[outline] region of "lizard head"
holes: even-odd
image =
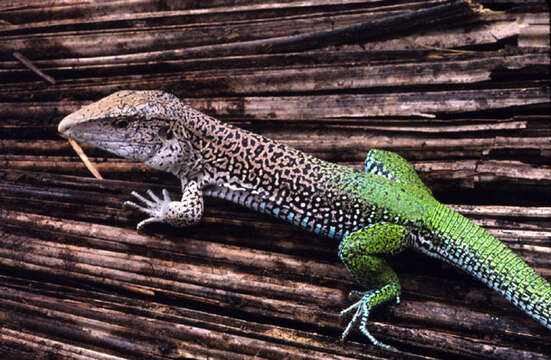
[[[87,143],[128,159],[140,161],[148,165],[163,171],[176,172],[180,170],[174,154],[187,154],[193,158],[193,153],[189,140],[189,132],[182,126],[178,126],[178,122],[186,106],[174,95],[161,91],[119,91],[94,103],[87,105],[65,117],[58,125],[59,132],[77,141]],[[194,159],[188,159],[191,163]]]

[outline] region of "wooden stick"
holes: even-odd
[[[90,241],[100,239],[113,242],[113,238],[118,240],[112,244],[106,243],[98,243],[105,247],[125,251],[119,248],[117,244],[127,244],[129,251],[137,246],[142,246],[147,243],[152,250],[164,252],[169,251],[173,254],[184,254],[200,258],[214,260],[229,264],[262,269],[272,269],[269,271],[277,273],[286,271],[303,274],[326,280],[333,279],[337,282],[345,276],[345,272],[341,267],[315,263],[302,263],[292,256],[282,255],[275,257],[270,252],[240,248],[236,246],[213,243],[206,244],[199,240],[194,240],[194,231],[185,240],[173,242],[161,240],[154,237],[137,234],[133,231],[127,231],[103,225],[95,225],[91,227],[85,223],[69,220],[63,222],[45,216],[10,211],[3,214],[6,223],[23,229],[31,224],[42,231],[58,233],[62,232],[72,236],[83,237]],[[549,231],[530,231],[530,238],[521,243],[531,244],[535,238],[540,243],[544,244],[549,235]],[[283,237],[292,235],[293,231],[291,225],[286,228],[283,224],[276,227],[271,227],[272,237]],[[253,217],[248,221],[241,222],[240,227],[255,228],[258,222],[257,217]],[[310,253],[316,246],[311,235],[305,239],[313,244],[303,246],[303,251],[310,248]],[[511,243],[520,241],[524,238],[521,231],[517,231],[518,237],[513,237]],[[218,225],[230,223],[225,218],[219,216],[216,220]],[[489,229],[490,233],[497,229]],[[217,281],[215,276],[212,281]],[[197,231],[202,234],[201,229]],[[513,235],[513,231],[508,233]]]
[[[433,304],[424,302],[408,301],[404,313],[396,312],[402,307],[392,306],[390,311],[399,318],[417,319],[417,321],[425,321],[426,317],[422,314],[430,314],[430,323],[434,326],[445,326],[452,329],[458,327],[461,332],[463,327],[478,326],[485,324],[491,327],[491,333],[506,332],[510,336],[514,333],[523,338],[523,330],[512,323],[495,324],[495,315],[473,312],[469,314],[467,322],[458,320],[455,316],[458,309],[451,305]],[[25,296],[26,300],[32,304],[15,303],[9,298],[19,299],[22,295],[14,296],[4,292],[1,297],[9,299],[0,301],[4,306],[19,307],[17,313],[32,311],[40,311],[37,306],[49,308],[53,305],[55,310],[47,312],[49,318],[59,321],[65,319],[80,323],[85,327],[89,327],[93,322],[84,318],[91,318],[102,321],[100,325],[106,330],[110,327],[106,322],[114,322],[119,326],[129,325],[133,328],[144,328],[134,320],[121,317],[117,314],[110,314],[103,311],[94,313],[84,308],[80,310],[76,308],[69,309],[70,305],[60,304],[56,301],[45,303],[40,298]],[[0,264],[11,264],[10,259],[18,259],[23,266],[32,269],[35,262],[42,264],[44,270],[49,272],[54,269],[62,269],[60,274],[64,273],[72,277],[80,275],[69,270],[64,270],[77,266],[81,269],[85,268],[74,260],[69,258],[65,255],[58,260],[52,259],[36,254],[34,250],[30,249],[10,250],[11,254],[7,257],[3,257],[7,254],[6,250],[1,250],[4,255],[0,256]],[[305,305],[299,305],[294,300],[287,304],[286,301],[277,303],[277,307],[266,307],[266,301],[259,309],[254,306],[256,300],[246,295],[242,294],[236,296],[247,302],[247,306],[240,306],[241,311],[251,311],[256,312],[260,310],[266,316],[273,316],[273,310],[292,309],[293,314],[303,313],[302,306],[309,307],[310,317],[304,318],[303,321],[330,326],[335,326],[335,317],[328,317],[318,310],[314,310],[318,304],[325,304],[324,298]],[[391,333],[391,337],[405,340],[431,347],[445,339],[446,344],[445,349],[451,353],[456,353],[462,347],[457,347],[450,338],[438,336],[432,341],[429,337],[434,333],[427,333],[427,338],[420,342],[414,338],[419,334],[394,326],[390,326],[373,321],[370,326],[378,334],[382,334],[385,339]],[[529,354],[518,350],[507,350],[494,343],[494,351],[502,352],[505,359],[514,359],[514,356],[525,356]],[[197,336],[195,330],[186,327],[173,329],[171,333],[180,338],[187,338]],[[108,268],[99,267],[93,271],[103,275],[97,279],[119,277]],[[473,354],[480,349],[474,344],[463,339],[459,342],[466,347],[463,351]],[[205,297],[202,301],[210,301],[218,296],[202,286],[193,291],[202,290]],[[21,324],[31,325],[31,323],[18,315],[8,315],[8,319],[16,320]],[[150,277],[150,281],[157,283],[160,287],[157,291],[164,291],[166,281]],[[160,325],[153,321],[149,321],[147,328],[161,330]],[[180,287],[179,293],[185,296],[193,288],[187,287]],[[60,260],[65,262],[65,266],[61,268],[57,264]],[[461,310],[461,314],[465,315],[465,311]],[[215,335],[210,332],[209,337]],[[95,341],[91,337],[89,341]],[[235,338],[238,343],[239,338]],[[132,348],[137,347],[133,344]]]
[[[194,57],[187,53],[187,58],[159,59],[159,52],[153,51],[149,48],[140,53],[126,54],[124,60],[117,56],[107,54],[89,57],[80,57],[45,59],[36,61],[41,67],[52,69],[59,72],[66,72],[70,69],[69,75],[74,76],[82,71],[114,76],[141,71],[145,68],[186,71],[200,69],[219,69],[236,68],[289,64],[306,61],[331,65],[348,62],[356,64],[369,63],[378,59],[385,59],[385,63],[393,62],[397,58],[403,59],[410,58],[429,58],[434,55],[434,51],[422,48],[412,49],[407,39],[433,44],[438,43],[442,47],[450,48],[493,44],[519,34],[514,19],[509,21],[495,22],[489,20],[478,26],[469,33],[459,33],[454,29],[442,28],[422,35],[416,34],[403,38],[367,43],[363,45],[364,49],[360,50],[354,45],[343,45],[338,51],[331,48],[298,52],[271,54],[253,54],[206,57]],[[19,64],[15,62],[0,61],[0,74],[17,76],[19,71]],[[537,51],[532,48],[515,48],[515,53],[532,52]],[[493,53],[507,55],[507,50],[501,49]],[[76,42],[75,47],[82,46],[80,42]],[[492,52],[485,52],[487,56]]]
[[[96,179],[102,180],[103,178],[97,169],[90,161],[82,149],[78,144],[76,141],[71,138],[66,136],[60,135],[62,137],[66,139],[77,154],[84,164],[89,171],[93,174]]]
[[[406,34],[421,27],[424,29],[477,16],[478,10],[471,2],[464,0],[451,0],[453,1],[438,2],[437,5],[415,11],[408,11],[364,21],[356,21],[352,24],[346,23],[333,28],[331,24],[325,24],[316,31],[308,30],[312,28],[311,20],[304,28],[304,32],[295,35],[288,27],[295,22],[288,22],[286,27],[282,24],[275,24],[275,32],[271,35],[266,36],[267,24],[256,25],[255,32],[249,26],[234,32],[238,37],[253,40],[236,41],[227,33],[224,44],[218,40],[206,45],[204,39],[220,38],[227,31],[228,25],[218,26],[217,30],[209,36],[204,36],[204,26],[200,26],[192,35],[188,29],[185,38],[172,43],[181,47],[163,51],[155,51],[158,60],[216,57],[234,55],[255,54],[300,51],[338,45],[386,39]],[[135,53],[150,50],[155,43],[140,41],[130,41],[132,49],[128,55],[128,46],[121,48],[120,43],[127,43],[130,35],[135,37],[136,33],[126,34],[122,37],[114,38],[114,42],[107,48],[100,46],[89,46],[95,44],[101,36],[94,33],[84,39],[81,35],[74,37],[72,42],[80,45],[79,54],[86,57],[110,54],[114,54],[122,60],[129,62],[136,57]],[[22,48],[30,45],[16,38],[8,43],[0,43],[0,49]],[[36,51],[43,52],[69,53],[67,43],[64,47],[50,46]],[[167,28],[159,29],[163,43],[168,44],[171,38],[166,36]],[[177,28],[176,34],[181,38],[181,30]],[[82,46],[86,42],[88,46]]]
[[[490,80],[496,70],[514,68],[520,77],[524,68],[527,73],[533,66],[549,66],[549,54],[534,53],[516,56],[504,56],[500,54],[492,56],[482,56],[478,54],[467,58],[430,61],[424,58],[401,63],[367,64],[355,64],[352,68],[349,63],[316,64],[279,67],[273,64],[268,68],[263,68],[196,70],[187,70],[180,75],[170,72],[147,76],[118,74],[108,79],[103,72],[92,78],[60,81],[55,88],[37,89],[33,94],[33,99],[69,96],[75,92],[93,91],[99,94],[108,95],[117,89],[170,88],[178,89],[177,94],[182,97],[198,97],[258,94],[302,92],[317,92],[333,90],[435,85],[442,84],[453,84],[457,86],[465,84],[474,84]],[[10,98],[20,100],[29,96],[25,91],[25,83],[18,82],[6,89]],[[454,97],[453,91],[449,91],[449,96]]]
[[[44,79],[51,84],[55,86],[56,82],[54,78],[44,73],[34,65],[32,63],[30,60],[20,53],[16,51],[17,52],[13,52],[13,56],[17,59],[24,65],[32,71]]]
[[[44,352],[59,355],[64,358],[84,360],[88,359],[107,360],[124,360],[124,358],[108,354],[67,343],[50,339],[50,338],[21,331],[11,329],[3,327],[5,328],[0,328],[0,338],[3,342],[15,344],[19,344],[36,352]]]

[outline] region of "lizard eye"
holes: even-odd
[[[115,121],[113,125],[115,128],[120,129],[127,127],[129,123],[128,120],[122,119]]]

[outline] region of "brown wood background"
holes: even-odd
[[[209,200],[202,224],[184,230],[153,225],[145,235],[133,230],[140,216],[120,207],[131,191],[166,187],[178,197],[178,180],[87,146],[83,147],[107,181],[94,180],[55,127],[61,118],[82,105],[121,89],[163,89],[174,93],[202,111],[323,158],[361,169],[366,152],[372,147],[396,151],[411,161],[438,198],[482,225],[509,245],[546,277],[551,280],[551,136],[549,76],[549,8],[543,0],[484,0],[471,8],[464,2],[400,0],[236,1],[70,0],[0,1],[0,354],[2,359],[450,359],[551,359],[551,333],[478,282],[453,268],[409,251],[389,260],[400,276],[404,288],[402,303],[376,310],[369,326],[376,337],[402,350],[397,354],[373,348],[357,332],[344,344],[338,340],[346,322],[338,320],[338,312],[350,303],[346,294],[357,287],[336,258],[337,243],[315,237],[284,223],[221,201]],[[48,82],[22,64],[20,53],[56,82]]]

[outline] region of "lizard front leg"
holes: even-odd
[[[139,232],[146,224],[157,222],[166,223],[178,227],[183,227],[195,224],[199,222],[203,213],[203,201],[202,192],[197,182],[190,180],[183,189],[181,201],[172,201],[166,189],[162,189],[163,199],[158,198],[151,190],[146,191],[152,200],[146,198],[135,192],[130,193],[145,205],[142,206],[130,201],[125,201],[124,206],[134,208],[150,216],[136,225]]]
[[[341,241],[339,248],[339,256],[349,271],[360,285],[370,290],[364,292],[352,291],[349,296],[361,299],[340,313],[343,316],[355,312],[352,319],[342,334],[342,339],[346,338],[352,328],[359,324],[360,331],[375,345],[388,349],[393,349],[391,346],[381,343],[372,336],[366,326],[369,315],[372,309],[381,304],[394,300],[399,304],[401,287],[397,275],[378,255],[389,255],[397,252],[405,247],[407,236],[409,232],[405,227],[388,223],[380,223],[354,232]]]

